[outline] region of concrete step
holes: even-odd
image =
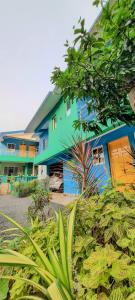
[[[52,192],[51,195],[51,200],[49,200],[53,203],[62,204],[60,205],[65,205],[65,206],[74,201],[74,200],[79,196],[70,194],[58,193]]]

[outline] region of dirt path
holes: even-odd
[[[5,196],[0,196],[0,211],[1,211],[11,217],[22,225],[25,226],[27,225],[27,213],[28,207],[31,203],[31,199],[27,198],[17,198],[13,196],[9,195],[3,195]],[[8,222],[1,216],[0,217],[0,230],[2,230],[9,227],[13,227],[13,225]]]
[[[28,208],[32,201],[30,198],[18,198],[11,195],[3,195],[5,196],[0,196],[0,211],[1,211],[11,217],[19,223],[24,226],[27,226],[28,224],[27,214]],[[15,227],[10,223],[6,220],[6,219],[1,216],[0,217],[0,231],[6,228],[8,228]],[[63,205],[59,203],[52,203],[51,201],[50,205],[53,209],[58,210],[58,208],[63,208]]]

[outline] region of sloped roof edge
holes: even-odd
[[[34,132],[36,128],[40,125],[43,120],[49,113],[59,101],[61,97],[61,95],[60,90],[59,90],[55,88],[52,92],[48,92],[48,93],[45,98],[41,104],[39,108],[32,119],[28,125],[25,130],[25,133],[30,133]]]

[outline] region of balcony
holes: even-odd
[[[0,149],[0,162],[12,162],[25,163],[34,162],[34,160],[37,154],[37,151],[27,151],[17,150],[13,150],[13,151],[5,149],[3,150]]]

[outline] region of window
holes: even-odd
[[[14,152],[15,150],[15,144],[11,143],[9,143],[8,145],[7,143],[8,151]]]
[[[56,114],[52,119],[52,128],[53,130],[56,129]]]
[[[4,170],[4,175],[9,176],[13,176],[11,175],[16,176],[18,175],[18,167],[17,167],[7,166],[9,167],[5,167]]]
[[[71,104],[69,99],[66,103],[66,112],[67,116],[69,116],[71,112]]]
[[[48,145],[48,139],[46,138],[44,138],[42,142],[43,151],[44,149],[45,151]]]
[[[93,164],[96,164],[94,165],[99,164],[105,163],[104,162],[104,156],[103,147],[101,146],[98,147],[93,149],[92,152]]]

